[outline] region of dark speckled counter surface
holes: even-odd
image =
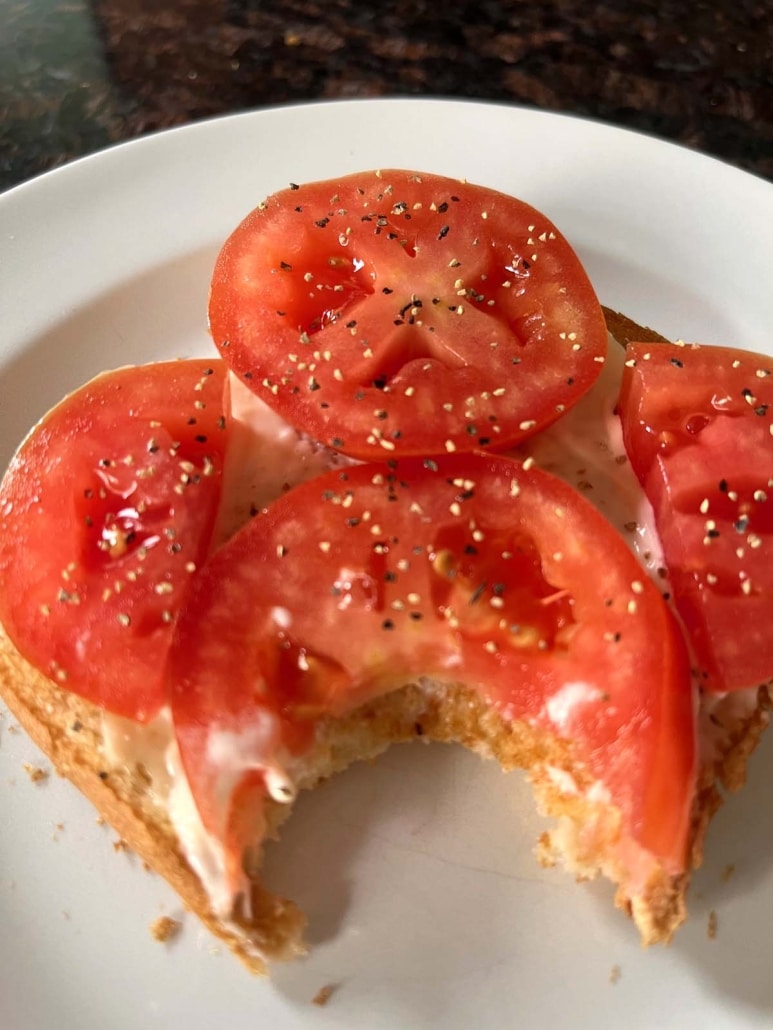
[[[426,0],[379,2],[287,0],[0,0],[0,188],[8,188],[34,175],[115,142],[198,119],[262,106],[319,99],[407,95],[489,99],[590,116],[685,144],[773,180],[773,3],[769,0],[582,2]]]

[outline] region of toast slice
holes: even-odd
[[[690,869],[673,877],[657,869],[643,889],[631,897],[615,859],[614,843],[619,832],[616,813],[589,795],[589,785],[570,765],[565,743],[524,723],[505,721],[467,688],[420,681],[378,699],[343,718],[322,720],[314,747],[293,770],[298,788],[308,790],[356,761],[373,758],[392,744],[414,740],[458,742],[507,769],[518,767],[528,770],[541,811],[557,821],[556,829],[541,835],[537,854],[544,864],[560,861],[582,879],[603,874],[619,885],[615,902],[633,917],[644,943],[667,942],[685,917]],[[109,758],[102,710],[61,689],[26,663],[0,627],[0,695],[36,744],[46,753],[59,773],[74,782],[121,837],[154,871],[166,878],[186,906],[255,973],[267,973],[267,963],[303,953],[304,916],[291,901],[271,895],[260,882],[260,855],[254,857],[250,903],[226,920],[215,914],[206,891],[184,854],[169,815],[167,784],[140,761],[122,765]],[[721,802],[720,788],[737,789],[744,781],[746,763],[768,720],[771,699],[765,687],[702,702],[700,771],[691,824],[691,868],[700,865],[706,828]],[[664,339],[616,313],[605,309],[609,329],[623,344],[630,339]],[[270,802],[268,829],[275,834],[291,806]]]

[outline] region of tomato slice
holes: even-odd
[[[706,690],[725,691],[760,685],[773,677],[773,563],[770,559],[773,541],[773,361],[769,357],[722,347],[631,343],[619,402],[625,443],[633,467],[653,507],[677,607],[689,635]]]
[[[245,219],[223,246],[213,273],[209,311],[212,334],[223,357],[243,380],[290,422],[326,444],[355,457],[382,461],[391,455],[439,454],[508,445],[553,422],[593,384],[603,363],[607,339],[603,314],[581,262],[557,228],[541,213],[513,197],[444,177],[393,170],[367,173],[287,189],[272,196]]]
[[[500,456],[458,455],[447,458],[360,465],[326,474],[286,493],[215,553],[195,581],[178,623],[169,665],[172,710],[182,759],[205,829],[226,848],[224,862],[234,884],[240,877],[242,847],[254,841],[264,792],[280,797],[288,786],[283,770],[288,755],[301,753],[312,741],[316,721],[328,712],[339,717],[361,703],[423,675],[473,686],[508,719],[527,720],[570,742],[574,759],[606,788],[632,838],[674,870],[683,869],[694,775],[694,715],[689,665],[680,631],[661,597],[623,541],[582,497],[555,477]],[[244,814],[247,796],[253,805],[251,817]]]
[[[219,497],[226,432],[222,402],[226,371],[221,361],[190,360],[126,368],[100,376],[65,399],[39,423],[16,454],[0,487],[0,620],[19,650],[33,665],[70,690],[116,713],[142,722],[153,717],[164,700],[163,668],[177,611],[193,572],[207,554]]]

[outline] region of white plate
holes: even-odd
[[[302,903],[310,917],[311,958],[278,969],[272,983],[251,978],[186,915],[177,940],[162,946],[150,938],[148,926],[160,913],[181,915],[174,895],[127,854],[113,852],[111,831],[97,825],[89,805],[64,781],[30,784],[22,762],[45,763],[5,714],[0,726],[0,1026],[21,1030],[247,1027],[423,1028],[586,1027],[769,1027],[773,1016],[770,952],[773,905],[773,739],[753,758],[749,787],[722,810],[710,832],[707,860],[691,891],[691,919],[671,948],[641,951],[632,925],[614,909],[607,884],[576,885],[560,870],[540,870],[530,852],[541,826],[520,775],[506,775],[457,748],[395,748],[375,765],[353,770],[302,802],[269,859],[269,881]],[[769,349],[773,322],[773,190],[767,183],[672,145],[586,121],[499,106],[439,101],[391,100],[294,107],[242,115],[145,138],[68,166],[0,196],[0,466],[35,419],[66,391],[106,366],[166,356],[208,352],[205,318],[208,274],[219,244],[238,220],[268,192],[294,182],[372,167],[403,166],[467,178],[520,196],[546,211],[574,242],[603,300],[673,337]],[[326,1008],[312,1006],[313,995],[327,983],[338,987]],[[718,915],[718,938],[707,938],[710,911]]]

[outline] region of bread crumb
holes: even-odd
[[[735,864],[729,863],[723,870],[721,875],[721,879],[723,883],[727,883],[735,872]]]
[[[23,767],[32,782],[36,784],[47,780],[49,776],[49,772],[42,768],[29,763],[24,763]]]
[[[98,815],[95,820],[96,824],[100,826],[102,826],[106,825],[106,821],[104,817],[100,815]]]
[[[535,849],[535,856],[539,865],[544,868],[553,868],[557,865],[555,851],[549,832],[545,831],[539,835]]]
[[[321,1007],[326,1005],[335,991],[337,986],[332,984],[327,984],[320,988],[312,1000],[313,1004]]]
[[[616,984],[620,980],[621,974],[621,969],[619,965],[613,965],[610,971],[609,979],[610,984]]]
[[[161,943],[165,943],[170,940],[179,933],[182,924],[178,921],[169,916],[160,916],[151,924],[150,929],[151,934],[155,940]]]
[[[20,733],[20,727],[15,724],[10,724],[7,728],[7,732],[13,735]]]
[[[718,927],[718,921],[716,911],[710,910],[708,918],[707,935],[710,940],[716,939]]]
[[[113,842],[113,848],[115,852],[124,852],[128,851],[128,847],[127,842],[120,838]]]

